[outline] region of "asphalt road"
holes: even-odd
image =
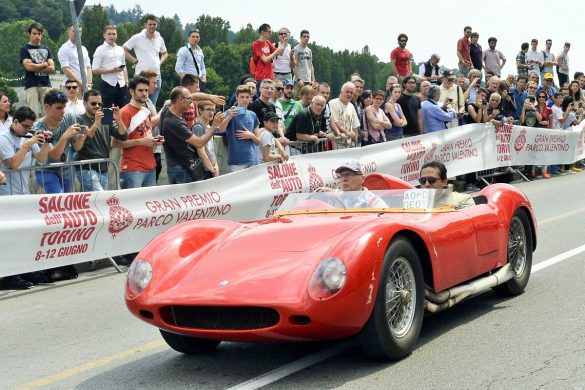
[[[217,350],[206,356],[183,356],[167,347],[156,330],[135,318],[126,310],[123,298],[124,275],[115,273],[111,268],[81,275],[79,280],[27,291],[0,295],[0,388],[37,389],[220,389],[231,388],[322,389],[328,388],[361,389],[585,389],[585,292],[583,279],[585,275],[585,173],[515,185],[524,191],[533,203],[539,224],[539,242],[534,257],[535,268],[525,294],[511,299],[502,299],[489,292],[467,301],[447,311],[425,318],[418,347],[409,357],[392,365],[370,361],[351,340],[329,343],[265,345],[222,343]]]

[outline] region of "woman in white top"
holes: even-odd
[[[275,80],[292,80],[293,76],[292,72],[293,58],[291,52],[291,46],[288,42],[290,36],[290,32],[288,28],[282,26],[278,33],[279,42],[275,46],[277,47],[284,46],[285,48],[283,53],[274,57],[273,62],[274,72],[274,76]]]
[[[9,129],[12,123],[12,118],[9,114],[10,108],[10,102],[8,96],[4,93],[0,91],[0,131]]]

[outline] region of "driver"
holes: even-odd
[[[339,199],[345,204],[347,208],[386,208],[388,207],[384,201],[376,195],[372,193],[362,185],[365,179],[365,177],[362,171],[362,167],[358,160],[349,160],[340,165],[335,171],[336,175],[340,182],[340,189],[334,189],[327,187],[318,187],[315,192],[333,192],[337,194]]]
[[[419,181],[422,189],[438,189],[442,190],[447,188],[447,170],[444,164],[438,161],[431,161],[423,165],[420,174]],[[472,196],[468,194],[463,194],[451,191],[446,191],[438,200],[438,206],[452,206],[458,209],[475,205],[475,203]]]

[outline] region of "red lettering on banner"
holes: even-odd
[[[73,194],[41,197],[39,201],[39,211],[44,214],[52,212],[70,211],[88,209],[90,208],[89,201],[91,194],[89,193],[81,193],[79,194]]]
[[[425,147],[422,143],[422,140],[415,140],[413,141],[407,141],[401,143],[401,147],[407,154],[407,160],[410,161],[418,160],[425,155]]]
[[[83,242],[89,240],[95,232],[95,227],[98,223],[98,215],[91,209],[90,200],[92,193],[81,193],[77,194],[66,194],[60,195],[44,196],[39,199],[39,212],[44,214],[43,219],[46,226],[54,226],[59,230],[44,232],[41,234],[39,247],[50,247],[36,252],[35,260],[46,260],[81,253],[87,251],[88,244]],[[52,246],[60,246],[64,244],[68,244],[78,242],[80,243],[58,248],[49,248]]]
[[[297,176],[298,174],[296,164],[292,163],[286,163],[282,164],[274,165],[269,165],[267,168],[268,176],[269,180],[271,180],[288,177]]]

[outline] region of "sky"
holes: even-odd
[[[507,61],[502,74],[516,73],[515,60],[521,44],[535,38],[539,41],[538,50],[544,50],[545,39],[553,39],[552,51],[556,56],[562,49],[564,42],[572,42],[569,54],[570,75],[579,70],[585,72],[585,37],[579,22],[585,3],[581,0],[561,0],[557,3],[539,0],[490,0],[486,2],[455,0],[420,0],[413,2],[406,1],[370,0],[364,3],[355,0],[315,1],[300,0],[285,2],[260,0],[234,1],[219,0],[186,2],[182,0],[107,0],[103,1],[87,0],[86,5],[101,4],[105,6],[114,3],[118,11],[129,9],[139,3],[144,13],[171,17],[177,13],[183,24],[194,23],[201,14],[220,17],[230,23],[231,30],[236,32],[250,22],[255,29],[264,22],[270,24],[274,31],[286,25],[297,40],[302,29],[310,30],[311,42],[337,50],[361,51],[365,45],[382,61],[388,62],[391,50],[396,47],[398,34],[405,33],[409,38],[407,46],[417,63],[427,61],[434,52],[441,56],[440,65],[457,68],[456,42],[463,34],[463,28],[470,25],[479,35],[479,43],[484,49],[488,48],[487,39],[492,36],[498,39],[497,48],[506,56]],[[203,32],[200,45],[205,46],[205,37]],[[319,59],[315,57],[314,62],[317,68]]]

